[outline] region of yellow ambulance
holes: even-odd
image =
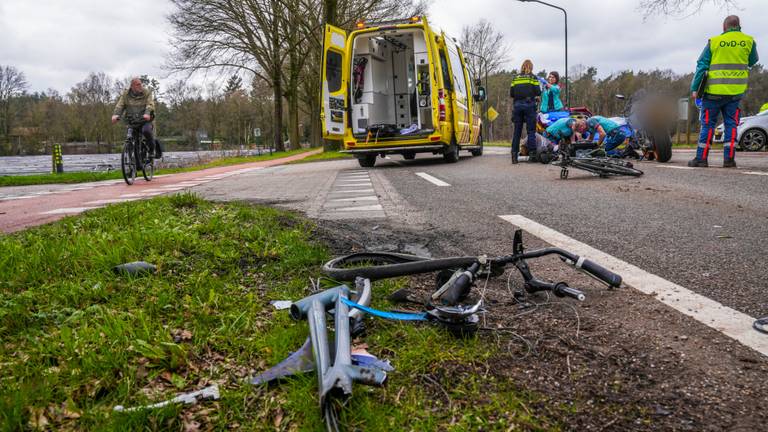
[[[460,151],[470,151],[475,157],[483,154],[480,102],[485,100],[485,89],[478,85],[475,89],[461,49],[455,40],[431,28],[425,17],[414,17],[408,20],[387,22],[368,25],[360,21],[351,33],[327,24],[324,37],[321,92],[321,119],[324,138],[343,141],[343,152],[354,154],[362,167],[373,167],[378,156],[398,153],[406,159],[413,159],[416,153],[442,154],[446,162],[458,162]]]

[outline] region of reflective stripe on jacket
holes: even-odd
[[[747,90],[749,73],[749,59],[754,43],[754,38],[739,31],[730,31],[710,39],[709,46],[712,53],[712,58],[707,76],[705,93],[714,95],[735,96],[744,94]]]

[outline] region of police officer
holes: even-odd
[[[528,149],[535,149],[536,145],[535,128],[536,130],[536,115],[537,99],[541,94],[541,89],[537,77],[532,73],[533,67],[531,60],[526,59],[521,66],[520,74],[516,75],[511,83],[510,92],[510,97],[514,99],[513,112],[512,118],[514,125],[511,154],[512,164],[517,164],[523,124],[525,122],[527,133],[527,143],[526,145]]]
[[[724,119],[724,168],[735,168],[735,142],[740,112],[739,107],[741,99],[747,90],[749,69],[758,62],[756,44],[753,37],[741,32],[739,16],[731,15],[724,20],[722,34],[711,38],[698,59],[696,72],[691,87],[693,99],[702,97],[701,116],[701,128],[696,157],[687,164],[691,167],[708,167],[707,157],[718,118],[721,112]],[[706,79],[702,95],[698,91],[704,79]]]

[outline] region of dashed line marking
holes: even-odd
[[[375,204],[377,205],[358,206],[338,208],[332,209],[333,211],[340,212],[366,211],[383,211],[383,207],[379,204]]]
[[[768,172],[747,171],[746,171],[741,173],[744,174],[749,175],[768,176]]]
[[[132,193],[130,194],[123,194],[118,196],[121,198],[131,198],[140,197],[144,195],[145,194],[139,193]]]
[[[40,213],[41,214],[45,214],[49,215],[56,214],[77,214],[89,210],[96,208],[97,207],[73,207],[71,208],[61,208]]]
[[[375,191],[371,188],[367,188],[369,189],[354,189],[334,190],[330,193],[332,194],[341,194],[362,193],[372,193]]]
[[[130,199],[132,198],[120,198],[116,199],[105,199],[86,202],[84,204],[102,205],[127,202],[136,200],[136,198]]]
[[[437,186],[444,187],[450,186],[450,184],[430,175],[426,173],[422,172],[417,172],[416,175],[424,179]]]
[[[693,170],[697,168],[684,166],[664,165],[661,165],[657,164],[653,166],[655,166],[661,168],[677,169],[686,170]]]
[[[752,328],[754,318],[728,307],[679,285],[643,270],[637,267],[520,215],[501,215],[500,218],[527,231],[546,242],[596,262],[621,276],[626,284],[648,295],[654,296],[658,300],[678,311],[732,338],[768,357],[768,337],[759,333]]]
[[[365,201],[378,201],[378,197],[376,196],[361,196],[363,197],[343,198],[335,199],[331,199],[330,202],[344,202]]]

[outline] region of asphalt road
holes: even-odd
[[[768,316],[768,271],[765,264],[768,251],[768,156],[751,154],[737,159],[739,166],[737,170],[718,168],[720,160],[711,157],[712,167],[705,169],[684,169],[685,162],[693,155],[687,152],[676,153],[670,165],[647,162],[636,164],[646,173],[642,177],[602,179],[573,169],[568,180],[559,180],[559,167],[530,163],[510,164],[505,151],[495,150],[502,155],[487,155],[480,158],[464,157],[455,165],[444,164],[438,159],[407,161],[385,161],[376,168],[412,207],[420,209],[434,221],[462,232],[474,241],[476,252],[482,252],[483,240],[492,241],[507,222],[499,220],[498,215],[519,214],[716,301],[753,316]],[[450,187],[439,187],[417,176],[415,172],[424,172],[448,183]]]

